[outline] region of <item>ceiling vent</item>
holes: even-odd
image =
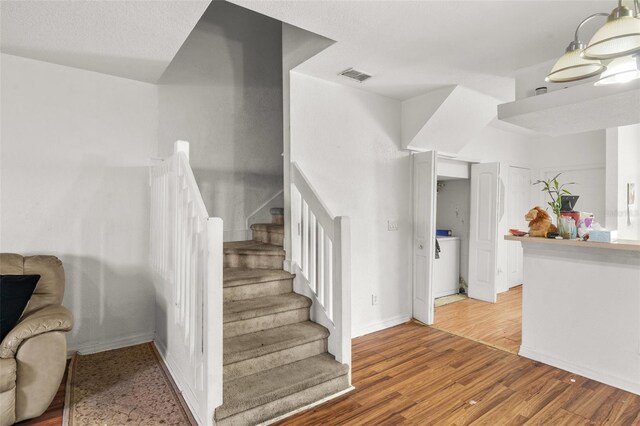
[[[361,83],[371,78],[373,76],[371,75],[361,71],[356,70],[352,68],[349,68],[339,73],[339,75],[349,78],[358,82]]]

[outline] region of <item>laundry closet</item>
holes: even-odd
[[[437,158],[436,226],[436,254],[433,266],[433,295],[434,299],[467,292],[468,272],[470,208],[470,192],[471,188],[469,163],[445,158]]]

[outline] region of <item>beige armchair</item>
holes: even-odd
[[[54,256],[23,256],[16,254],[0,253],[0,275],[18,275],[37,274],[41,277],[19,321],[0,344],[0,426],[10,425],[15,422],[40,416],[49,406],[57,391],[65,370],[67,355],[66,339],[64,333],[72,328],[73,320],[71,313],[61,305],[63,299],[65,279],[62,262]]]

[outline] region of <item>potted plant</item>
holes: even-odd
[[[559,173],[552,178],[545,180],[538,180],[532,184],[535,185],[542,185],[541,192],[547,192],[552,201],[546,202],[551,208],[556,217],[556,223],[560,234],[563,235],[563,230],[561,229],[562,223],[560,219],[561,215],[562,202],[561,197],[564,195],[571,195],[571,192],[565,187],[575,184],[574,182],[564,183],[563,184],[559,183],[558,179],[562,173]]]

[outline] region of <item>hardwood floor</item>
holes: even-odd
[[[495,304],[472,299],[467,299],[435,308],[435,322],[433,327],[456,335],[474,340],[517,354],[521,341],[522,315],[522,286],[512,288],[506,292],[498,294],[498,300]]]
[[[495,425],[640,425],[640,396],[635,395],[483,344],[411,322],[358,338],[353,340],[353,381],[356,391],[280,422],[279,426],[302,425]],[[41,418],[21,423],[25,425],[57,426],[62,424],[65,378],[52,405]]]
[[[635,395],[525,358],[431,328],[411,323],[402,325],[353,340],[353,383],[356,388],[354,392],[318,407],[282,421],[277,425],[468,425],[640,425],[640,396]]]

